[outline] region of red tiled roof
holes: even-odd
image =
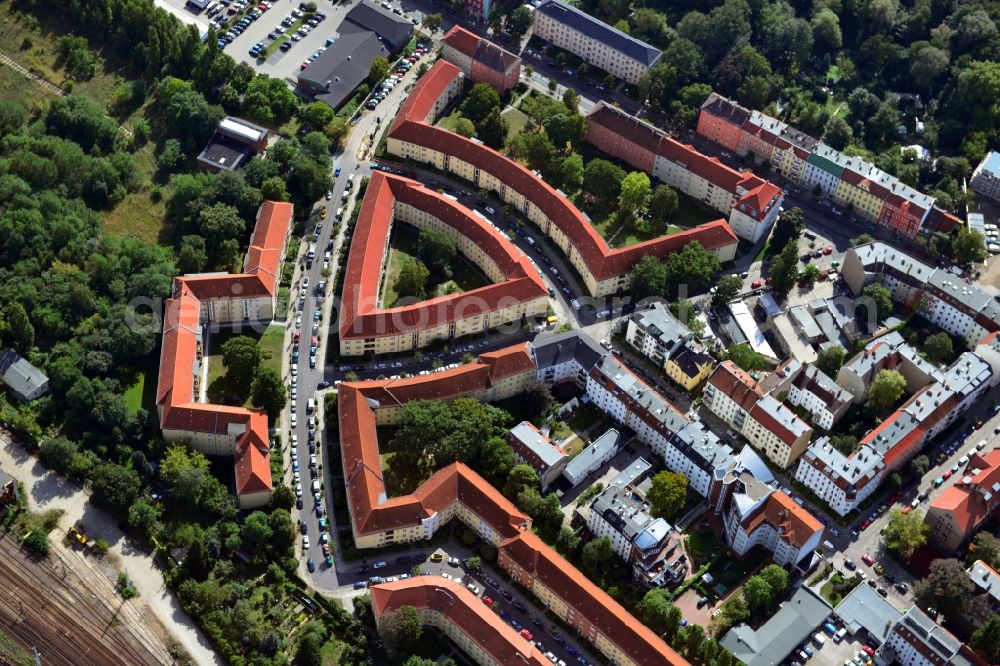
[[[737,201],[735,205],[748,208],[753,214],[755,218],[759,219],[765,217],[772,207],[778,204],[781,198],[781,190],[775,185],[769,182],[762,182],[762,183],[750,189],[741,197]]]
[[[575,250],[598,281],[626,274],[642,256],[651,255],[662,257],[679,250],[690,241],[697,240],[709,251],[736,244],[738,240],[727,223],[721,219],[685,231],[624,248],[612,250],[583,214],[564,195],[519,163],[508,158],[481,143],[460,136],[445,129],[427,124],[427,116],[448,86],[461,71],[453,65],[440,59],[418,83],[401,109],[389,132],[390,137],[449,155],[490,173],[530,201],[568,237]]]
[[[194,390],[201,311],[201,300],[274,296],[279,279],[285,240],[290,230],[293,210],[292,204],[266,201],[261,206],[245,264],[246,274],[208,274],[177,277],[174,281],[172,298],[168,300],[165,309],[156,399],[162,430],[210,433],[235,437],[237,454],[235,464],[237,495],[271,489],[271,476],[267,454],[269,442],[267,417],[263,411],[199,402]]]
[[[449,45],[470,58],[474,56],[480,41],[480,37],[458,25],[454,25],[442,39],[442,43]]]
[[[368,184],[356,226],[346,268],[339,323],[340,339],[392,336],[439,326],[472,316],[477,316],[503,308],[547,297],[546,285],[528,259],[492,226],[455,201],[413,180],[376,171]],[[493,261],[504,276],[504,281],[469,291],[443,296],[413,304],[384,309],[377,308],[382,265],[397,203],[406,204],[430,214],[470,239]]]
[[[420,576],[399,581],[372,586],[370,590],[374,612],[377,618],[404,605],[411,606],[421,611],[426,610],[437,612],[458,628],[469,640],[491,657],[494,663],[508,665],[541,666],[551,666],[550,662],[540,651],[460,583],[437,576]]]
[[[581,613],[639,665],[688,664],[658,637],[529,531],[530,520],[497,490],[462,463],[456,462],[438,471],[411,495],[386,499],[378,447],[375,410],[380,403],[394,406],[413,399],[448,399],[484,390],[497,380],[535,369],[524,344],[483,355],[479,361],[453,370],[399,380],[387,380],[340,383],[338,403],[341,453],[349,508],[355,536],[420,525],[421,521],[446,510],[457,500],[506,540],[501,548]],[[418,590],[428,579],[422,576],[403,585],[395,584],[371,588],[377,614],[405,603],[421,608],[421,597],[427,590],[407,592],[406,601],[393,601],[396,590]],[[473,635],[481,641],[490,641],[491,649],[501,649],[490,629],[481,625]],[[501,658],[498,663],[511,663]]]
[[[643,666],[686,665],[687,661],[666,644],[661,638],[640,622],[609,595],[577,570],[532,532],[524,531],[500,545],[500,551],[513,560],[531,576],[573,608],[576,614],[594,626],[634,662]],[[579,625],[579,618],[572,624]]]
[[[748,374],[732,362],[727,360],[719,364],[710,376],[708,382],[715,387],[718,391],[727,396],[735,402],[745,411],[749,411],[757,402],[763,394],[756,381]]]
[[[802,547],[814,534],[823,530],[823,525],[809,511],[795,503],[785,492],[776,491],[771,494],[758,511],[748,517],[742,526],[749,535],[762,524],[768,524],[776,530],[780,538],[797,548]]]
[[[951,513],[957,525],[966,536],[1000,505],[1000,493],[993,489],[1000,481],[1000,448],[987,452],[974,454],[968,463],[961,479],[931,502],[930,509]],[[969,481],[965,481],[966,476],[970,476]]]

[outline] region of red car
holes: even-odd
[[[875,650],[869,646],[867,645],[863,645],[862,648],[866,654],[870,656],[874,655]]]
[[[294,335],[294,343],[296,343],[297,344],[300,340],[300,332],[296,331]]]
[[[942,476],[946,480],[950,478],[953,474],[951,470],[947,470]]]
[[[832,246],[825,246],[822,251],[824,255],[828,255],[832,254],[833,250]]]
[[[862,556],[862,560],[866,565],[871,566],[875,563],[874,559],[867,553]]]
[[[533,641],[533,635],[531,632],[526,629],[522,629],[519,633],[524,638],[529,641]]]
[[[859,526],[859,530],[863,531],[869,527],[872,521],[866,520]]]
[[[755,280],[751,283],[751,287],[754,289],[760,288],[763,284],[761,280]]]
[[[486,605],[488,606],[492,606],[494,602],[489,596],[483,596],[482,598],[482,602]]]
[[[309,62],[307,61],[305,62],[303,62],[300,66],[300,70],[304,70],[309,66]]]

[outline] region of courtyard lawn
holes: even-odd
[[[721,596],[729,590],[738,587],[747,578],[750,573],[758,568],[770,555],[763,547],[754,547],[742,560],[727,550],[725,554],[716,560],[707,573],[712,576],[713,582],[708,586]]]
[[[441,127],[455,133],[455,126],[458,120],[463,117],[462,113],[456,109],[452,111],[452,113],[447,116],[440,118],[436,124]]]
[[[128,411],[134,414],[142,405],[142,401],[145,383],[145,374],[141,371],[136,374],[135,381],[126,389],[124,397]]]
[[[393,307],[399,298],[395,288],[402,267],[406,262],[417,258],[418,232],[412,227],[401,225],[393,230],[390,242],[389,257],[386,270],[383,274],[380,307],[387,308]],[[427,293],[429,298],[452,293],[459,293],[475,289],[489,284],[488,279],[470,262],[460,255],[453,265],[451,278],[444,280],[432,273],[427,286]]]
[[[237,378],[229,376],[223,360],[222,347],[225,342],[232,337],[243,335],[256,340],[265,357],[260,367],[271,367],[280,371],[284,330],[280,325],[272,324],[262,333],[249,328],[238,331],[225,330],[210,332],[209,337],[209,353],[205,356],[208,364],[206,396],[209,402],[237,406],[250,407],[250,381],[238,382]],[[300,355],[300,362],[308,362],[307,354],[304,358]]]
[[[718,211],[714,211],[695,199],[678,192],[680,204],[678,209],[670,219],[665,233],[654,231],[646,232],[637,230],[619,218],[616,210],[610,207],[597,205],[587,201],[581,196],[574,197],[574,203],[587,214],[593,226],[612,248],[622,248],[651,240],[663,236],[677,233],[723,217]]]
[[[507,120],[509,127],[508,138],[516,136],[523,132],[528,122],[529,118],[525,113],[518,109],[514,108],[507,108],[500,113],[502,117]]]
[[[691,557],[695,566],[700,567],[710,560],[722,547],[721,543],[712,531],[707,529],[694,532],[688,535],[685,546],[688,553]]]

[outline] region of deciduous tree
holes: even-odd
[[[652,478],[652,484],[647,497],[651,506],[651,512],[653,516],[671,519],[683,508],[686,501],[688,481],[686,477],[679,473],[668,471],[661,471]]]
[[[868,402],[877,413],[882,413],[897,402],[903,395],[906,385],[906,380],[897,370],[883,369],[876,375],[869,388],[867,398]]]
[[[273,367],[261,367],[255,376],[251,388],[251,401],[253,406],[264,409],[272,420],[276,419],[287,402],[287,390],[281,376]]]
[[[914,593],[918,605],[923,608],[932,607],[947,617],[961,617],[969,607],[973,586],[964,566],[959,560],[952,558],[939,558],[931,563],[928,575],[914,585]]]
[[[891,509],[888,520],[883,533],[883,538],[887,547],[895,551],[904,558],[908,559],[916,549],[926,544],[929,531],[929,527],[924,521],[924,515],[922,511],[916,510],[903,514],[901,509]]]
[[[819,369],[830,378],[836,379],[840,369],[842,367],[846,353],[843,347],[836,345],[831,345],[818,352],[816,364]]]
[[[763,356],[759,353],[753,350],[748,343],[741,343],[728,348],[726,353],[727,359],[732,361],[739,367],[747,371],[752,371],[759,370],[763,365]]]
[[[400,299],[406,298],[413,299],[422,299],[426,296],[425,287],[430,275],[430,271],[422,261],[409,259],[403,262],[398,275],[395,286],[396,293]]]
[[[263,359],[261,349],[253,338],[241,335],[228,339],[222,346],[223,361],[227,369],[227,375],[233,378],[235,382],[245,385],[249,385],[255,377]]]
[[[461,105],[461,113],[475,123],[481,122],[490,112],[494,108],[500,108],[500,99],[499,94],[491,85],[484,83],[477,83],[472,86]]]

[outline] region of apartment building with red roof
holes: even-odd
[[[749,374],[731,361],[727,360],[717,365],[707,382],[703,398],[705,406],[717,416],[737,431],[741,431],[752,408],[764,395],[763,391]]]
[[[789,495],[756,478],[752,472],[748,470],[740,473],[724,503],[723,514],[723,527],[727,542],[736,554],[742,556],[755,546],[762,546],[771,552],[775,563],[783,566],[794,567],[806,560],[821,543],[823,526],[809,511],[795,503]]]
[[[413,607],[419,612],[422,624],[432,627],[445,635],[471,659],[478,664],[489,666],[507,666],[513,664],[525,666],[552,666],[550,662],[536,646],[502,619],[459,582],[438,576],[419,576],[389,583],[375,585],[370,588],[374,615],[380,628],[384,617],[405,605]]]
[[[388,152],[403,158],[425,163],[469,181],[477,188],[492,191],[536,226],[561,250],[580,275],[589,293],[594,296],[609,295],[627,288],[631,278],[631,269],[643,256],[650,255],[662,258],[696,240],[723,262],[734,258],[738,240],[727,222],[718,220],[684,231],[623,248],[611,249],[589,221],[564,194],[522,165],[475,140],[466,138],[430,123],[459,92],[465,76],[456,65],[440,60],[419,80],[388,131]]]
[[[720,95],[712,93],[700,108],[697,130],[698,134],[740,155],[750,155],[757,159],[767,161],[773,169],[792,182],[808,190],[818,187],[837,206],[849,207],[855,215],[911,239],[920,234],[948,233],[959,221],[956,217],[936,207],[934,198],[911,187],[859,157],[846,155],[777,119],[756,111],[751,111]]]
[[[665,132],[602,101],[586,117],[586,140],[602,151],[650,175],[686,195],[696,199],[727,216],[729,225],[737,236],[754,243],[765,235],[779,215],[783,194],[779,188],[747,171],[741,172],[727,166],[714,157],[704,155],[691,146],[675,140]]]
[[[944,553],[952,553],[969,539],[994,515],[1000,503],[1000,447],[987,451],[980,451],[973,454],[956,482],[931,501],[925,516],[925,522],[930,528],[929,536],[932,543]]]
[[[519,326],[526,319],[545,315],[548,307],[547,289],[536,266],[493,225],[456,201],[413,180],[376,171],[368,184],[356,225],[346,267],[339,319],[340,352],[342,356],[395,353],[419,349],[435,341],[480,333],[505,325]],[[379,302],[382,270],[388,259],[390,233],[394,223],[405,223],[418,229],[439,231],[455,239],[458,250],[481,269],[491,283],[477,289],[384,308]]]
[[[527,345],[521,344],[484,355],[475,362],[454,369],[405,379],[340,383],[338,404],[340,441],[348,507],[356,547],[373,548],[431,538],[436,530],[456,517],[500,550],[500,565],[529,588],[558,618],[585,631],[580,632],[616,664],[687,664],[673,650],[530,531],[531,520],[485,480],[459,461],[440,469],[411,495],[388,498],[382,476],[377,427],[394,423],[400,407],[410,400],[450,400],[464,396],[486,401],[502,400],[524,390],[536,377],[536,365]],[[424,576],[405,586],[373,588],[373,602],[383,605],[379,613],[405,603],[424,609],[441,600],[422,587]],[[478,639],[494,646],[487,650],[484,643],[461,643],[476,660],[510,654],[505,635],[497,636],[495,626],[478,625]],[[465,627],[438,626],[465,642]],[[407,589],[402,598],[413,600],[391,602],[393,593]],[[375,594],[385,597],[376,602]]]
[[[484,82],[490,85],[502,94],[516,86],[520,78],[522,58],[506,50],[456,24],[448,32],[441,40],[442,45],[441,58],[459,67],[467,77],[474,83]]]
[[[233,456],[236,492],[241,509],[266,505],[270,501],[272,485],[268,455],[270,444],[267,417],[262,411],[202,402],[205,353],[203,331],[205,326],[257,322],[273,318],[284,251],[291,230],[293,207],[287,203],[266,201],[261,205],[244,265],[246,274],[211,274],[175,277],[172,297],[166,302],[156,400],[162,434],[166,442],[183,442],[205,454]]]

